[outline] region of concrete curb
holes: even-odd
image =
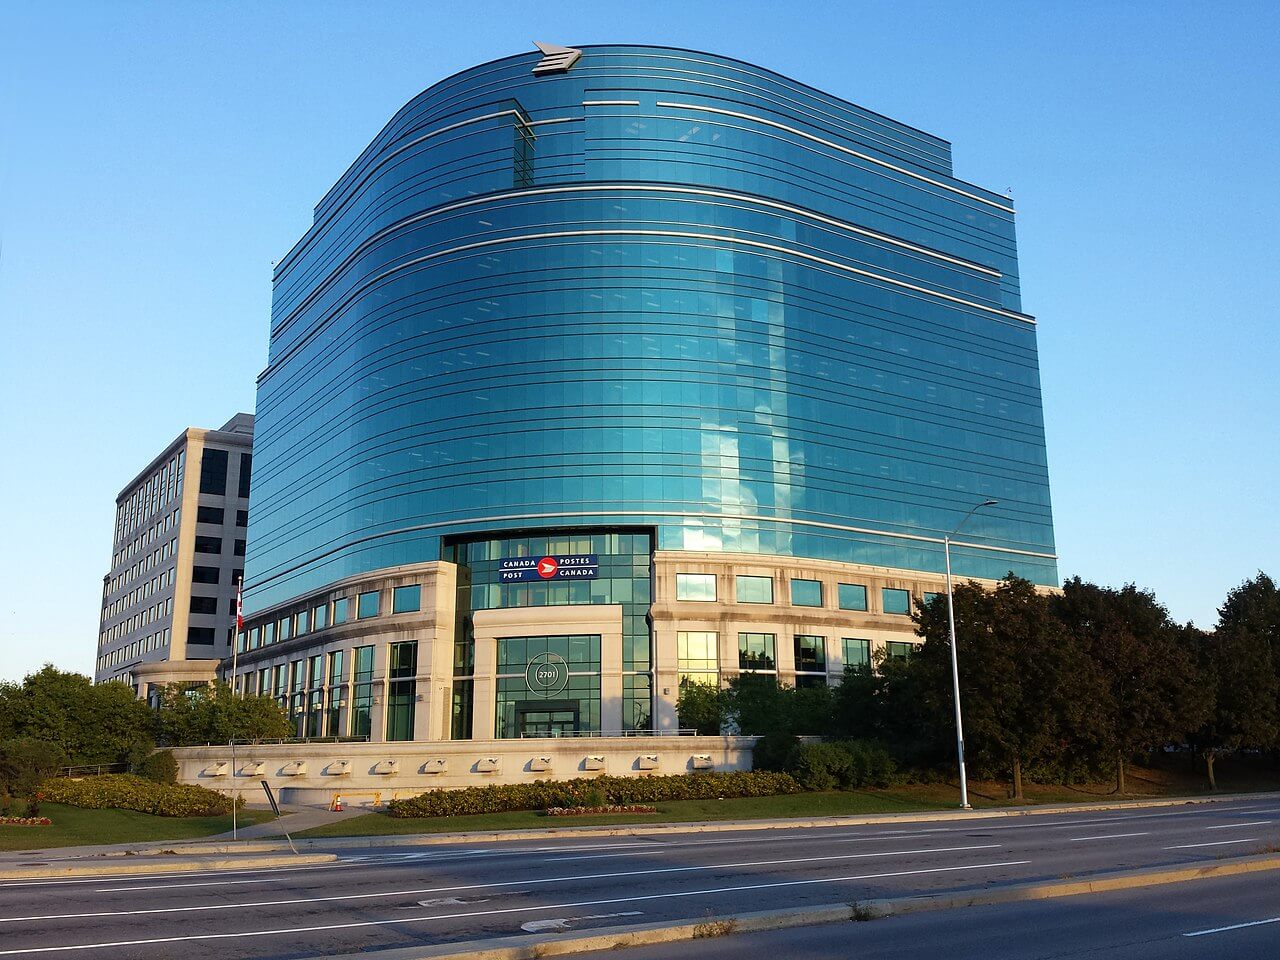
[[[1216,796],[1074,804],[1065,804],[969,811],[953,810],[829,817],[730,821],[698,821],[662,824],[563,827],[450,833],[339,837],[294,837],[295,845],[309,849],[330,847],[375,849],[383,847],[421,846],[530,840],[635,836],[650,836],[824,827],[858,826],[891,823],[922,823],[978,820],[1208,804],[1255,799],[1277,799],[1276,792]],[[183,845],[167,845],[165,849],[185,853],[273,852],[288,849],[287,843],[263,840],[233,845],[229,843],[194,842]]]
[[[109,876],[186,873],[214,870],[256,869],[269,867],[329,863],[337,860],[336,854],[312,853],[308,854],[218,858],[205,856],[198,859],[178,859],[140,863],[99,862],[91,864],[69,864],[65,866],[50,866],[0,870],[0,881],[51,879],[86,876]]]
[[[838,922],[866,920],[941,910],[1047,899],[1138,888],[1280,869],[1280,855],[1267,855],[1217,863],[1133,871],[1069,881],[1029,883],[967,893],[930,895],[754,912],[696,921],[652,923],[601,929],[551,940],[545,934],[462,942],[378,952],[378,960],[526,960],[583,953]],[[352,953],[311,958],[315,960],[350,960]]]

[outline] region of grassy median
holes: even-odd
[[[86,809],[51,803],[42,803],[40,813],[54,821],[51,826],[36,827],[0,825],[0,851],[39,850],[69,846],[193,839],[231,831],[231,816],[180,818],[160,817],[129,810],[111,809]],[[274,817],[269,811],[245,810],[238,815],[241,825],[264,822]]]

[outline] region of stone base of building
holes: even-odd
[[[251,802],[264,801],[263,780],[283,803],[329,804],[340,794],[345,806],[379,806],[392,799],[410,797],[435,789],[605,776],[640,776],[751,769],[754,737],[710,736],[617,736],[453,741],[366,742],[236,745],[234,768],[229,746],[186,747],[173,750],[179,765],[178,782],[203,786],[228,794],[238,792]]]

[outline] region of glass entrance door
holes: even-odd
[[[560,737],[574,734],[579,728],[579,713],[577,704],[572,702],[522,702],[517,705],[517,725],[520,737]]]

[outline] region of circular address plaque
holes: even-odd
[[[528,688],[531,694],[544,698],[550,698],[559,695],[567,685],[569,671],[567,662],[557,654],[545,652],[534,656],[527,665],[525,675]]]

